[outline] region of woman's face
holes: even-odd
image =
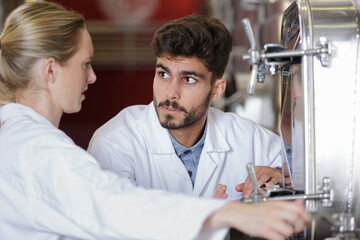
[[[55,101],[58,105],[59,110],[66,113],[72,113],[77,112],[81,110],[82,102],[85,98],[85,92],[88,88],[88,85],[94,83],[96,80],[96,76],[91,65],[91,62],[93,54],[93,46],[91,38],[87,30],[83,29],[81,32],[80,40],[77,52],[69,59],[67,63],[63,66],[58,65],[56,93],[54,97],[56,98]]]

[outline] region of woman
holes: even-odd
[[[125,179],[121,179],[115,175],[101,170],[96,162],[87,152],[76,146],[70,138],[57,128],[63,113],[74,113],[80,110],[88,85],[95,82],[96,77],[91,66],[93,47],[82,16],[49,2],[32,2],[23,4],[11,13],[6,20],[0,39],[0,99],[1,103],[0,116],[0,239],[61,239],[65,238],[96,239],[192,239],[201,237],[222,239],[228,227],[233,227],[250,234],[270,239],[283,238],[303,229],[309,218],[301,202],[295,203],[268,203],[257,205],[247,205],[239,203],[226,203],[220,200],[199,199],[152,190],[136,189]]]

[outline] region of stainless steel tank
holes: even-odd
[[[324,239],[333,237],[340,239],[359,239],[360,217],[360,56],[359,1],[341,0],[300,0],[293,3],[283,14],[281,43],[265,45],[264,50],[259,51],[254,44],[244,58],[254,67],[250,86],[254,86],[256,81],[262,82],[267,74],[282,74],[282,91],[281,120],[280,129],[283,142],[283,148],[287,156],[287,161],[284,165],[283,171],[288,180],[289,185],[283,186],[285,190],[292,190],[294,195],[269,198],[263,200],[304,198],[306,202],[307,210],[313,213],[313,221],[305,231],[303,237],[307,239]],[[247,35],[251,35],[250,29]]]

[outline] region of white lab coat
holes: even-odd
[[[75,145],[72,140],[41,115],[29,108],[19,104],[11,103],[0,108],[0,240],[20,240],[83,239],[195,239],[203,222],[212,212],[224,205],[224,201],[213,201],[172,194],[155,190],[146,190],[142,188],[135,188],[128,180],[120,178],[115,174],[101,170],[97,162],[85,151]],[[226,231],[222,230],[216,233],[223,232],[223,237]]]
[[[176,154],[172,144],[167,130],[160,125],[153,103],[128,107],[96,131],[90,143],[88,151],[98,160],[102,168],[110,170],[122,176],[129,178],[134,184],[148,188],[159,189],[196,196],[210,198],[214,195],[217,184],[227,184],[228,201],[239,200],[243,195],[235,190],[235,186],[245,181],[248,175],[246,167],[247,162],[262,166],[281,167],[282,157],[281,142],[279,136],[261,127],[257,124],[245,119],[234,113],[225,113],[213,108],[209,108],[207,120],[207,131],[204,146],[199,161],[194,188],[184,165]]]

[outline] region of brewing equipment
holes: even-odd
[[[340,239],[360,239],[360,106],[360,62],[359,1],[343,0],[298,0],[290,5],[288,9],[283,13],[282,24],[281,43],[268,43],[261,52],[255,43],[250,24],[247,18],[243,20],[244,28],[250,41],[250,51],[242,57],[253,67],[248,90],[250,94],[254,92],[256,84],[264,81],[267,75],[281,74],[281,120],[280,129],[284,151],[288,159],[283,165],[284,178],[291,179],[291,184],[274,187],[262,200],[293,199],[304,198],[307,210],[313,213],[313,220],[302,236],[307,239],[324,239],[332,237]],[[280,194],[270,195],[275,192]]]

